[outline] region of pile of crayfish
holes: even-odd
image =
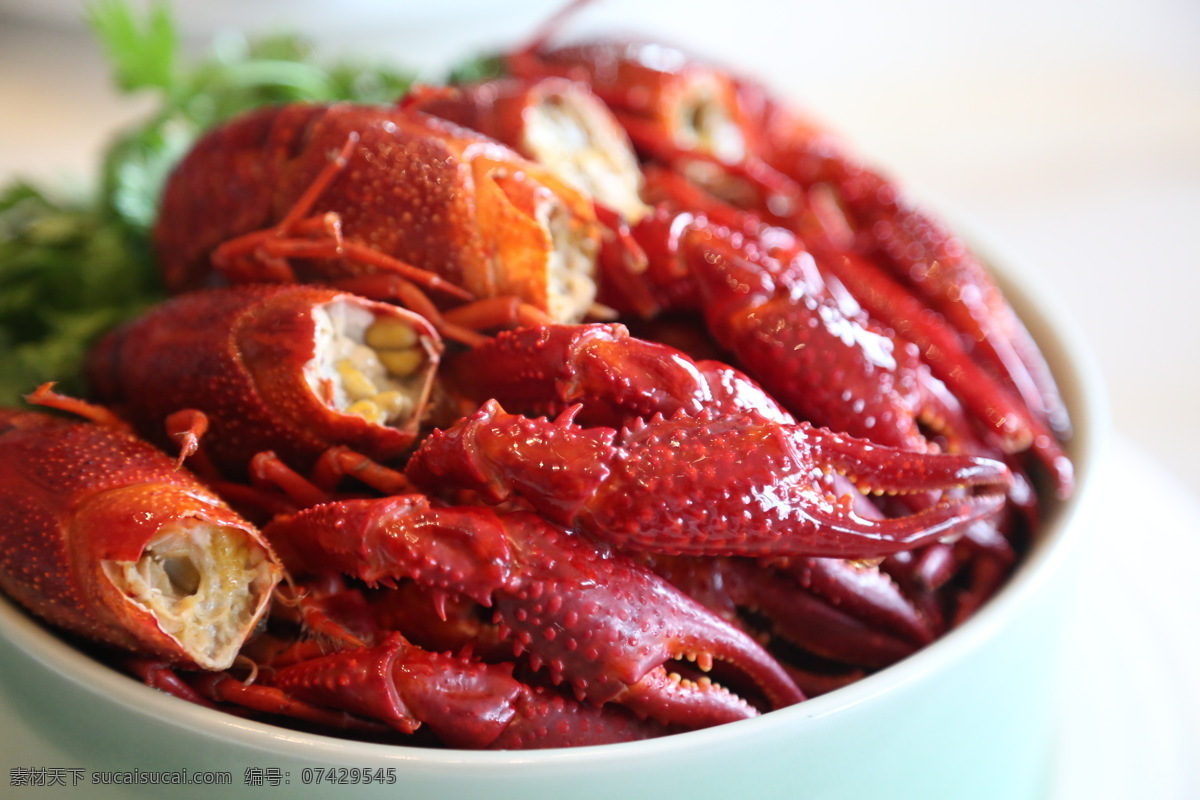
[[[1003,584],[1040,527],[1048,498],[1072,493],[1068,415],[1040,351],[975,254],[836,138],[753,84],[658,45],[609,42],[554,47],[548,35],[504,58],[505,75],[474,84],[415,88],[390,107],[309,104],[258,109],[204,135],[171,175],[153,237],[170,300],[104,336],[88,357],[86,400],[39,386],[27,399],[43,409],[0,411],[0,585],[14,600],[152,686],[199,704],[319,732],[405,744],[474,748],[555,747],[641,739],[745,719],[835,689],[906,657],[964,621]]]

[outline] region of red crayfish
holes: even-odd
[[[729,204],[799,234],[809,247],[827,256],[823,265],[848,287],[870,313],[917,344],[939,377],[965,390],[982,376],[974,372],[956,378],[964,364],[959,352],[969,353],[985,366],[987,400],[995,410],[992,425],[1011,447],[1052,448],[1053,437],[1069,432],[1069,421],[1053,379],[1037,346],[977,257],[939,222],[915,206],[897,185],[854,158],[833,133],[799,114],[758,85],[713,69],[662,45],[608,42],[552,48],[546,45],[553,27],[507,60],[513,73],[527,79],[562,75],[588,84],[611,108],[646,161],[668,167]],[[914,314],[927,308],[943,321],[930,323],[930,313]],[[1052,467],[1069,470],[1064,458]]]
[[[104,337],[86,368],[99,407],[40,391],[34,399],[105,423],[68,422],[25,411],[0,415],[0,459],[8,537],[33,557],[5,559],[3,589],[52,623],[126,651],[126,665],[148,683],[197,703],[375,739],[457,747],[551,747],[644,738],[743,719],[837,687],[904,657],[968,617],[1004,580],[1040,519],[1039,468],[1063,497],[1071,491],[1067,418],[1040,354],[994,284],[964,245],[836,142],[753,85],[683,58],[649,60],[635,44],[547,48],[544,38],[506,58],[509,76],[469,86],[418,89],[391,107],[295,105],[252,112],[202,137],[168,180],[154,237],[166,285],[180,295]],[[194,553],[237,551],[239,592],[216,654],[199,655],[192,616],[168,624],[148,590],[203,595],[207,570],[232,568]],[[635,336],[613,316],[641,330],[674,331],[705,357]],[[62,473],[66,457],[94,460],[73,478]],[[177,460],[117,430],[127,423]],[[215,498],[214,490],[262,527],[262,534]]]

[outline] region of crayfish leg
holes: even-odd
[[[344,477],[350,477],[386,495],[404,494],[413,491],[411,483],[403,473],[386,467],[362,454],[344,446],[334,446],[329,449],[317,460],[311,475],[312,483],[331,492]]]
[[[168,438],[179,443],[179,453],[176,464],[181,467],[185,461],[197,455],[200,445],[200,441],[208,429],[208,418],[204,413],[195,409],[183,409],[168,416],[164,422]]]

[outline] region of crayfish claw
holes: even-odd
[[[1002,462],[987,458],[966,455],[921,453],[876,445],[871,442],[802,423],[797,427],[797,446],[810,449],[812,459],[819,465],[847,477],[862,494],[894,494],[963,489],[973,487],[1004,491],[1011,485],[1012,477],[1008,469]]]
[[[640,716],[653,719],[663,724],[677,724],[692,728],[703,728],[758,716],[760,712],[747,701],[705,676],[693,680],[660,666],[650,671],[639,681],[623,690],[617,701]]]

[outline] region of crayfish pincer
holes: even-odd
[[[106,645],[188,667],[216,670],[228,668],[265,611],[283,571],[257,530],[165,454],[127,432],[103,409],[40,390],[31,399],[91,415],[93,421],[70,420],[32,411],[0,410],[0,588],[25,608],[55,626]]]
[[[407,580],[439,592],[442,618],[448,597],[463,597],[492,610],[501,639],[536,672],[545,671],[552,683],[570,685],[579,701],[625,706],[637,715],[688,730],[755,716],[759,709],[708,677],[709,671],[760,698],[767,708],[779,708],[804,699],[786,672],[752,637],[721,619],[630,558],[594,544],[532,513],[476,507],[443,507],[418,494],[391,497],[330,502],[274,519],[263,531],[290,571],[298,577],[342,573],[376,586]]]
[[[636,421],[623,429],[579,427],[572,422],[573,409],[553,421],[510,414],[490,400],[477,413],[427,437],[405,470],[417,486],[450,485],[477,491],[492,503],[518,496],[558,523],[578,527],[614,545],[668,554],[773,556],[804,555],[862,559],[879,557],[950,537],[1002,508],[1012,476],[1001,462],[964,455],[916,453],[882,446],[803,423],[787,426],[750,413],[723,417],[678,415]],[[859,517],[849,496],[834,497],[823,477],[844,473],[864,492],[945,492],[951,498],[908,516],[878,520]],[[981,493],[957,498],[955,491],[981,487]]]

